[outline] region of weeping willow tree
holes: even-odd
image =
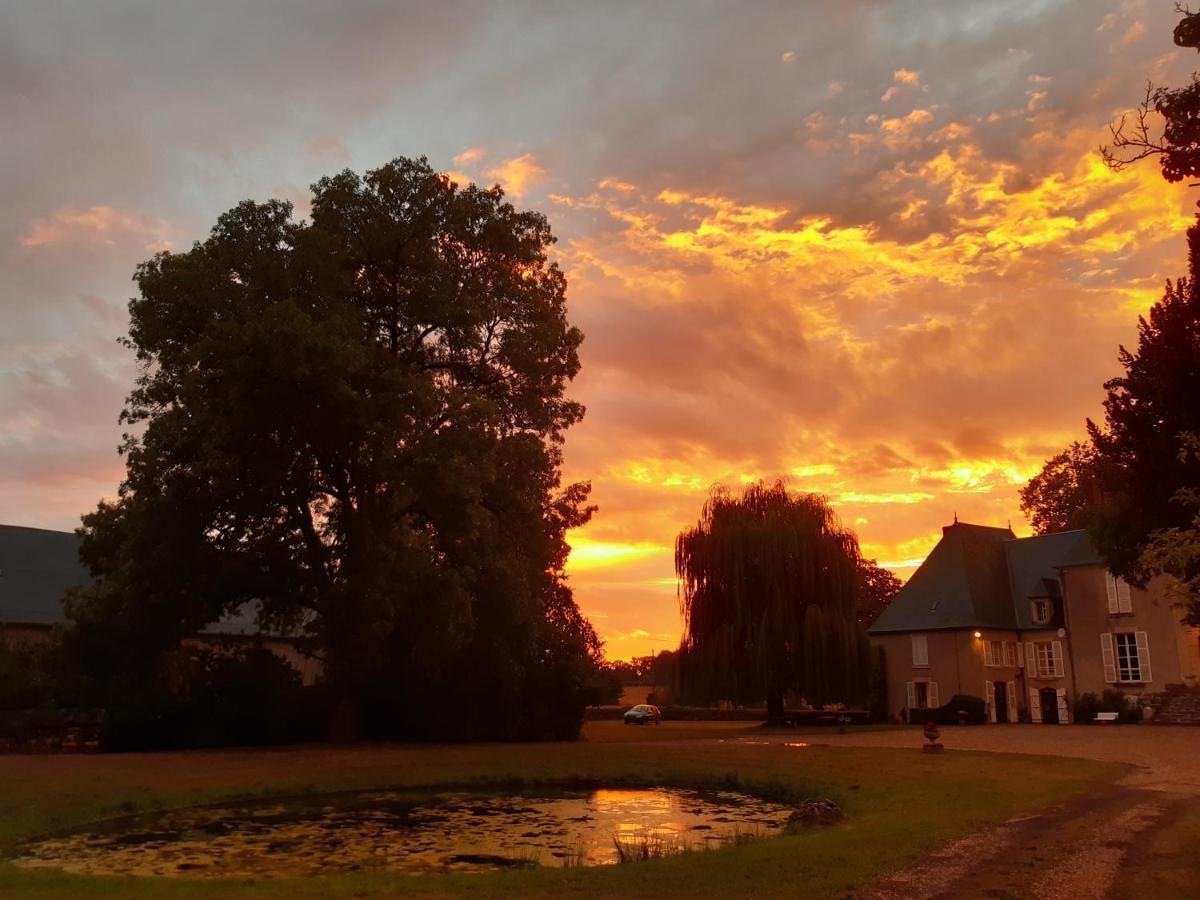
[[[726,699],[742,703],[768,701],[768,716],[774,720],[783,714],[785,692],[794,691],[815,705],[838,702],[861,706],[867,694],[871,659],[869,643],[855,619],[861,557],[855,534],[842,526],[825,499],[819,495],[790,493],[781,482],[749,486],[739,497],[716,487],[704,505],[699,524],[677,536],[675,559],[685,631],[680,650],[680,690],[688,700],[705,703]]]

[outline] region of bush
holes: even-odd
[[[54,684],[50,669],[49,650],[44,646],[10,645],[0,635],[0,710],[23,710],[47,708],[53,706]]]
[[[100,741],[102,751],[183,749],[288,743],[316,740],[325,735],[329,716],[321,687],[304,688],[298,672],[285,660],[264,647],[254,646],[222,649],[180,647],[163,655],[153,683],[148,685],[128,676],[118,676],[109,683],[107,715]]]
[[[986,702],[983,698],[967,695],[954,695],[946,704],[935,710],[926,710],[926,721],[931,720],[941,725],[956,725],[960,723],[959,711],[966,712],[965,724],[972,725],[979,725],[987,722]],[[913,715],[913,724],[924,724],[919,720],[919,715]],[[915,709],[914,714],[922,712]]]
[[[1096,714],[1100,712],[1114,712],[1118,714],[1117,722],[1122,723],[1136,723],[1143,719],[1144,711],[1139,701],[1127,697],[1121,690],[1109,688],[1104,690],[1099,696],[1091,692],[1085,693],[1077,697],[1073,706],[1074,722],[1084,724],[1095,724]]]

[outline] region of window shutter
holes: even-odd
[[[1015,682],[1010,681],[1006,683],[1006,689],[1008,720],[1011,724],[1018,722],[1017,697]]]
[[[1016,645],[1018,664],[1018,668],[1024,668],[1025,666],[1024,644],[1018,641]]]
[[[1037,689],[1030,689],[1030,707],[1031,721],[1034,723],[1041,723],[1042,719],[1039,694]]]
[[[936,708],[940,707],[937,682],[931,681],[928,684],[929,708]]]
[[[1105,633],[1100,634],[1101,644],[1102,662],[1105,682],[1110,684],[1116,683],[1117,677],[1116,672],[1114,646],[1112,633]]]
[[[1116,589],[1118,605],[1118,611],[1121,613],[1132,613],[1130,585],[1123,579],[1116,579]]]
[[[985,680],[984,684],[985,686],[983,695],[985,703],[988,719],[991,723],[996,723],[996,712],[994,704],[994,698],[993,685],[991,681]]]
[[[909,720],[911,723],[911,711],[914,707],[915,703],[915,691],[913,681],[906,682],[907,696],[907,707],[910,711],[910,716]]]
[[[1026,642],[1025,663],[1027,670],[1028,677],[1036,677],[1037,673],[1036,666],[1036,652],[1033,642]]]
[[[928,648],[926,635],[922,634],[912,634],[911,639],[912,645],[913,665],[919,667],[923,667],[928,665]]]
[[[1152,674],[1150,658],[1150,653],[1148,647],[1148,634],[1144,631],[1136,631],[1135,636],[1139,665],[1141,672],[1141,680],[1144,682],[1152,682]]]
[[[1053,641],[1053,648],[1054,657],[1053,664],[1053,677],[1063,677],[1064,671],[1062,645],[1060,641]]]
[[[1057,702],[1059,717],[1059,724],[1064,725],[1069,724],[1069,711],[1066,699],[1066,691],[1062,687],[1056,690],[1057,698]]]
[[[1114,614],[1118,612],[1118,605],[1117,590],[1115,578],[1110,571],[1105,573],[1108,610],[1109,614]]]

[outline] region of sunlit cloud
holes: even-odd
[[[545,178],[545,171],[533,154],[528,153],[505,161],[485,173],[490,177],[496,179],[508,193],[518,198],[524,195],[528,189],[540,183]]]
[[[28,250],[37,250],[62,245],[110,246],[129,241],[136,241],[146,252],[156,252],[170,248],[178,231],[169,224],[146,214],[105,205],[83,208],[61,207],[48,215],[33,220],[19,240],[20,246]]]

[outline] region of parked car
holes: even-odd
[[[642,704],[633,707],[629,710],[625,712],[623,717],[625,725],[636,724],[659,724],[661,720],[661,713],[658,707],[646,704]]]

